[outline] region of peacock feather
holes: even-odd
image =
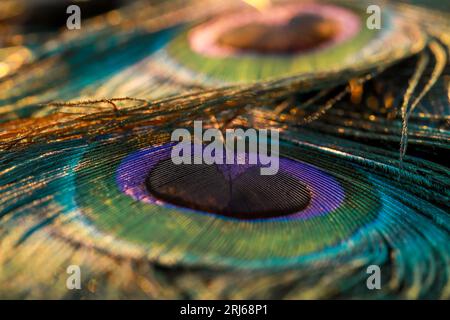
[[[450,298],[450,257],[449,174],[448,167],[450,100],[450,27],[449,12],[396,1],[272,1],[269,8],[254,8],[244,1],[137,1],[108,10],[84,21],[80,30],[25,30],[20,21],[28,13],[19,0],[1,3],[0,74],[0,298],[153,298],[242,299],[261,298],[292,299],[335,298],[401,299]],[[279,129],[279,171],[271,177],[258,174],[262,164],[206,165],[175,165],[171,160],[171,133],[178,128],[192,129],[195,120],[207,128]],[[78,265],[82,271],[82,290],[66,290],[67,266]],[[382,8],[381,29],[367,28],[367,7],[375,2]],[[382,276],[380,291],[366,288],[367,267],[379,265]]]

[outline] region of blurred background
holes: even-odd
[[[27,31],[31,31],[46,30],[59,27],[64,25],[67,18],[66,9],[69,5],[74,4],[78,5],[81,9],[84,18],[95,16],[99,14],[125,6],[129,6],[138,2],[152,6],[170,2],[177,3],[182,6],[183,2],[175,0],[164,1],[162,0],[83,0],[79,1],[69,0],[2,0],[0,3],[0,23],[5,24],[12,24],[19,25]],[[422,5],[432,9],[450,11],[450,1],[430,0],[388,0],[391,1],[404,2],[418,5]],[[216,0],[216,2],[224,1],[228,0]]]

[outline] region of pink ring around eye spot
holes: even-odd
[[[266,25],[278,26],[288,23],[290,19],[302,14],[311,14],[337,23],[340,27],[335,36],[330,40],[320,44],[311,50],[323,49],[348,40],[357,34],[361,26],[360,18],[354,13],[348,9],[326,4],[322,4],[305,3],[303,4],[294,4],[275,6],[266,11],[261,12],[253,10],[249,10],[231,13],[216,18],[211,21],[203,23],[192,30],[188,35],[188,39],[191,49],[196,52],[203,55],[213,57],[227,57],[241,54],[240,50],[229,46],[220,45],[217,41],[221,35],[230,30],[242,27],[251,23],[258,23]]]

